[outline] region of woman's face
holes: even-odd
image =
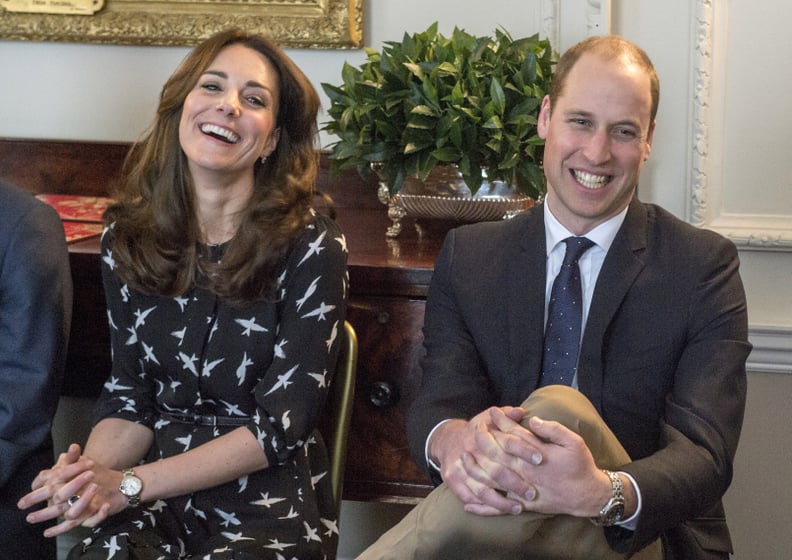
[[[251,184],[255,161],[273,152],[278,143],[279,131],[276,126],[279,103],[279,83],[277,71],[269,60],[257,51],[238,43],[224,48],[199,78],[195,86],[185,99],[179,127],[179,141],[188,161],[191,174],[198,183],[202,177],[217,177],[220,173],[228,182],[249,174]]]

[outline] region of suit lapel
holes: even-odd
[[[536,387],[541,369],[543,340],[546,263],[546,240],[542,205],[531,210],[530,214],[516,217],[525,221],[524,227],[520,229],[521,239],[517,240],[515,246],[519,247],[512,272],[509,276],[509,292],[512,296],[513,302],[509,309],[508,326],[510,354],[508,364],[513,373],[507,375],[507,383],[503,394],[520,402]]]
[[[634,198],[630,205],[624,222],[608,252],[597,280],[591,303],[581,347],[578,371],[578,380],[579,388],[601,413],[604,372],[602,368],[606,332],[627,293],[644,266],[644,253],[647,243],[647,215],[645,206]]]

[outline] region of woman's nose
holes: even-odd
[[[238,99],[230,95],[225,97],[219,102],[217,106],[217,110],[229,115],[234,116],[239,115],[239,104]]]

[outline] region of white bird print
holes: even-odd
[[[121,411],[137,412],[136,406],[136,402],[134,399],[127,397],[120,397],[120,399],[124,404]]]
[[[107,559],[109,560],[115,556],[116,552],[122,551],[117,542],[117,536],[112,536],[109,541],[105,540],[102,548],[108,549],[108,554]]]
[[[316,316],[318,321],[322,321],[326,319],[325,314],[331,311],[337,307],[334,305],[327,305],[323,302],[321,302],[320,306],[312,311],[302,316],[301,318],[305,318],[312,317]]]
[[[180,330],[174,331],[170,333],[173,336],[179,340],[178,346],[181,346],[183,342],[187,327],[186,326]]]
[[[322,374],[314,373],[308,373],[309,376],[317,380],[319,388],[323,388],[327,387],[326,376],[327,378],[327,370],[324,370]]]
[[[244,352],[242,361],[236,370],[236,376],[238,380],[240,387],[246,377],[247,373],[247,368],[255,363],[248,358],[246,352]]]
[[[305,528],[305,534],[303,538],[308,542],[313,541],[321,542],[321,538],[318,534],[318,528],[316,529],[312,528],[306,521],[302,521]]]
[[[165,426],[169,425],[170,421],[162,419],[160,419],[154,424],[155,430],[158,430]]]
[[[228,539],[232,542],[236,542],[244,540],[255,540],[254,538],[248,537],[244,537],[242,533],[221,532],[221,535]]]
[[[249,319],[235,319],[235,322],[244,327],[242,334],[244,336],[250,336],[251,332],[268,332],[268,329],[256,323],[256,317],[252,317]]]
[[[124,343],[128,346],[133,345],[137,343],[137,334],[133,327],[127,327],[127,331],[131,334],[130,335]]]
[[[150,511],[156,512],[160,512],[164,511],[164,510],[167,505],[167,504],[164,500],[158,499],[151,505],[147,508]]]
[[[276,497],[270,498],[269,496],[269,492],[265,493],[267,494],[261,493],[261,499],[250,502],[251,505],[257,505],[265,507],[269,509],[274,505],[285,500],[287,498],[280,498]]]
[[[115,269],[115,262],[113,258],[112,251],[113,250],[108,250],[106,254],[106,255],[103,256],[102,260],[107,264],[111,271]]]
[[[171,378],[170,388],[174,391],[181,385],[182,385],[182,382],[178,380]]]
[[[281,421],[284,431],[289,429],[291,424],[290,419],[290,410],[286,410],[282,415]]]
[[[114,321],[112,317],[112,314],[108,308],[107,312],[107,316],[109,327],[113,330],[117,331],[119,329],[118,328]]]
[[[326,342],[327,347],[329,353],[332,346],[338,334],[338,321],[335,321],[331,329],[330,336]]]
[[[239,489],[238,493],[242,493],[246,490],[248,482],[248,475],[244,475],[238,479]]]
[[[135,329],[139,328],[140,326],[145,325],[145,321],[147,317],[150,313],[156,309],[156,305],[144,311],[137,309],[134,313],[136,318],[135,325]]]
[[[247,415],[240,410],[239,406],[220,399],[220,401],[225,407],[226,413],[230,416],[237,416],[244,417]]]
[[[119,377],[111,376],[108,381],[104,385],[104,389],[111,393],[118,391],[123,391],[130,390],[133,388],[130,386],[119,385]]]
[[[299,512],[295,511],[293,506],[291,506],[289,512],[284,516],[279,517],[279,519],[291,519],[295,518],[299,516]]]
[[[183,451],[187,452],[190,448],[192,434],[190,434],[184,437],[176,438],[175,439],[176,442],[181,444],[185,446],[184,447]]]
[[[219,327],[217,323],[218,322],[215,322],[210,330],[210,331],[208,339],[210,341],[212,340],[213,336],[218,329]]]
[[[192,506],[192,499],[190,498],[185,506],[184,510],[185,512],[192,511],[196,516],[201,518],[207,521],[207,517],[205,512],[196,508]]]
[[[320,518],[321,522],[325,525],[325,527],[329,530],[325,532],[325,535],[329,537],[334,534],[339,534],[337,520],[331,520]]]
[[[218,508],[214,508],[214,510],[223,520],[220,524],[226,527],[233,525],[237,526],[241,524],[235,513],[229,513],[222,510]]]
[[[301,311],[300,310],[302,306],[310,297],[316,291],[318,282],[322,276],[319,276],[314,279],[306,290],[306,291],[302,298],[298,299],[296,302],[297,311]]]
[[[185,308],[189,301],[189,298],[181,297],[178,297],[174,298],[176,302],[179,306],[182,312],[183,312]]]
[[[225,360],[225,358],[221,358],[208,363],[205,361],[203,366],[202,373],[202,377],[207,377],[211,376],[212,370],[219,364]]]
[[[299,266],[314,254],[318,254],[325,248],[321,246],[323,242],[326,232],[323,231],[314,241],[309,244],[308,250],[301,260],[299,262],[297,266]]]
[[[288,344],[288,340],[284,339],[277,343],[274,347],[274,356],[281,359],[285,359],[286,355],[282,347]]]
[[[313,489],[317,488],[316,487],[316,483],[327,475],[327,471],[325,471],[317,475],[311,477],[311,484]]]
[[[153,362],[160,366],[160,364],[153,352],[153,346],[150,346],[143,341],[141,341],[145,354],[143,359],[147,362]]]
[[[339,237],[334,238],[340,245],[343,253],[348,253],[348,250],[345,237],[343,234]]]
[[[270,539],[270,545],[263,545],[264,548],[272,549],[282,551],[288,548],[296,546],[296,543],[282,543],[277,539]]]
[[[124,303],[128,303],[130,298],[130,293],[129,288],[127,284],[124,284],[121,289],[120,292],[121,298]]]
[[[188,356],[180,351],[178,357],[180,359],[183,365],[183,369],[187,369],[196,376],[198,376],[195,362],[199,359],[195,354]]]
[[[299,363],[285,373],[278,375],[278,381],[264,396],[268,395],[281,388],[286,389],[289,385],[293,383],[290,379],[299,366]]]

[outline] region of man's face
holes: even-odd
[[[544,168],[548,183],[547,203],[554,216],[568,229],[577,235],[582,235],[618,213],[628,205],[637,184],[641,169],[651,150],[654,123],[650,123],[651,103],[650,78],[642,68],[623,57],[609,60],[597,54],[584,53],[569,72],[561,95],[552,108],[548,96],[543,100],[538,125],[539,136],[545,139]]]

